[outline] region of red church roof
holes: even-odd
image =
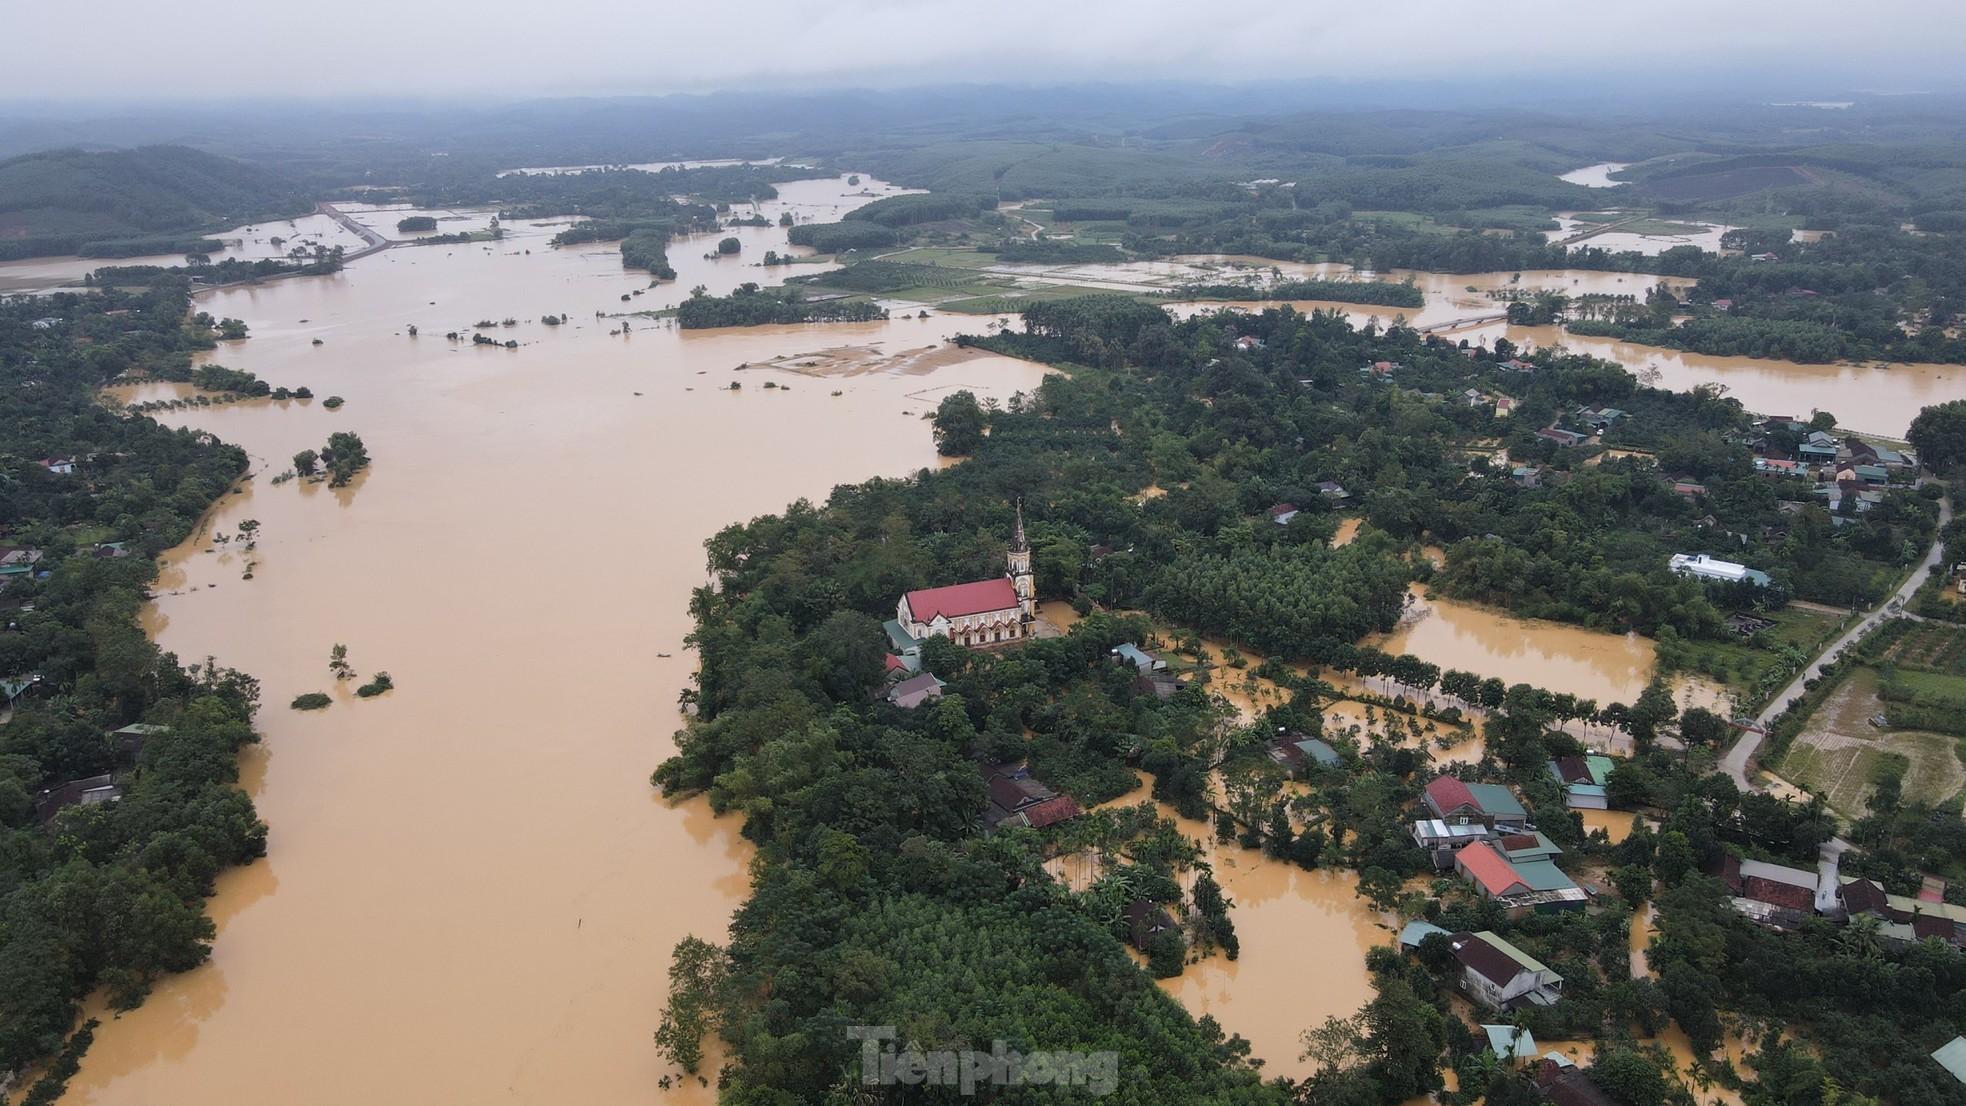
[[[915,619],[925,623],[931,621],[939,614],[951,618],[1016,608],[1020,605],[1012,581],[1005,576],[993,579],[911,591],[905,594],[909,609]]]

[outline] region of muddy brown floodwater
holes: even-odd
[[[1637,635],[1617,635],[1554,622],[1520,618],[1482,606],[1429,596],[1423,584],[1410,585],[1410,604],[1398,627],[1375,645],[1389,653],[1408,653],[1446,669],[1452,668],[1597,700],[1601,704],[1634,701],[1653,675],[1655,663],[1653,643]]]
[[[1192,1014],[1213,1016],[1226,1031],[1248,1039],[1265,1075],[1305,1078],[1314,1067],[1301,1059],[1300,1034],[1331,1016],[1349,1016],[1375,995],[1364,960],[1370,948],[1393,942],[1389,921],[1357,894],[1357,876],[1350,871],[1325,869],[1309,871],[1235,844],[1217,844],[1210,824],[1180,817],[1169,804],[1155,803],[1160,815],[1175,821],[1183,834],[1202,846],[1205,858],[1228,900],[1240,947],[1239,959],[1231,962],[1219,951],[1159,984]],[[1138,771],[1141,787],[1107,805],[1122,806],[1148,801],[1152,778]]]
[[[145,626],[184,660],[212,655],[261,679],[263,745],[246,753],[245,780],[271,830],[268,858],[222,877],[212,908],[220,930],[209,965],[163,981],[143,1007],[104,1024],[67,1099],[79,1105],[708,1102],[697,1084],[663,1097],[650,1035],[660,1016],[670,949],[686,933],[719,939],[747,889],[748,846],[700,801],[670,806],[647,783],[679,722],[677,699],[695,664],[684,646],[689,591],[706,580],[702,541],[723,526],[870,476],[907,473],[937,461],[923,416],[943,392],[962,386],[1001,398],[1039,383],[1041,367],[993,355],[829,379],[739,364],[845,345],[914,352],[990,321],[970,316],[688,334],[642,320],[625,338],[593,315],[649,283],[606,246],[549,249],[550,225],[519,224],[498,244],[391,248],[337,274],[215,292],[199,308],[248,320],[254,336],[215,355],[277,384],[344,396],[346,407],[264,401],[160,416],[244,446],[255,474],[213,511],[203,532],[170,554]],[[361,433],[375,464],[348,489],[269,479],[338,428]],[[702,260],[717,235],[674,244],[678,280],[633,299],[633,308],[658,307],[699,282],[717,289],[783,274],[738,260]],[[844,179],[784,186],[785,200],[762,208],[827,218],[850,203]],[[328,677],[328,650],[344,642],[362,675],[388,669],[398,690],[364,701]],[[444,331],[510,315],[519,350],[451,344]],[[212,535],[261,522],[252,581],[239,551],[213,552]],[[737,230],[747,259],[787,245],[777,226]],[[295,694],[327,690],[336,702],[319,714],[288,709]],[[371,216],[392,237],[398,212]],[[566,311],[568,326],[530,321]]]

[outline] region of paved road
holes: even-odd
[[[362,239],[365,244],[362,249],[342,254],[342,263],[346,264],[405,243],[384,237],[327,202],[319,202],[316,209],[317,213],[328,215],[345,228]],[[227,283],[199,286],[189,293],[194,298],[220,290],[251,284],[262,284],[308,274],[292,271],[288,271],[260,277],[252,277]]]
[[[1926,580],[1929,570],[1938,564],[1943,551],[1942,539],[1936,541],[1900,588],[1829,645],[1791,683],[1775,696],[1755,720],[1755,729],[1746,730],[1722,759],[1721,765],[1742,791],[1754,790],[1747,773],[1749,764],[1764,738],[1766,728],[1786,707],[1790,700],[1804,694],[1806,681],[1819,677],[1825,665],[1836,658],[1852,643],[1890,614],[1891,604],[1908,604],[1912,596]],[[1952,517],[1952,506],[1948,498],[1939,502],[1938,525],[1941,533]]]
[[[322,202],[317,205],[317,212],[329,216],[342,226],[362,239],[366,245],[362,250],[344,253],[344,263],[387,249],[398,243],[385,238],[364,224],[338,209],[332,203]]]

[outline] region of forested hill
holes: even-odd
[[[75,150],[42,152],[0,161],[0,259],[79,253],[103,256],[130,256],[137,252],[176,252],[175,247],[198,236],[257,218],[296,214],[312,205],[302,186],[275,171],[182,146],[148,146],[127,150],[91,153]],[[135,250],[137,244],[153,244],[161,250]]]

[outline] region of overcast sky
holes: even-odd
[[[1957,67],[1966,44],[1966,0],[1411,0],[1381,3],[1280,0],[1245,5],[1206,0],[750,0],[744,3],[595,0],[0,0],[0,97],[11,99],[188,98],[253,95],[487,94],[501,96],[644,93],[820,84],[869,86],[979,80],[1339,78],[1357,80],[1651,67],[1719,74],[1733,68],[1777,69],[1804,79],[1826,64],[1843,83],[1874,74],[1876,87],[1902,86]]]

